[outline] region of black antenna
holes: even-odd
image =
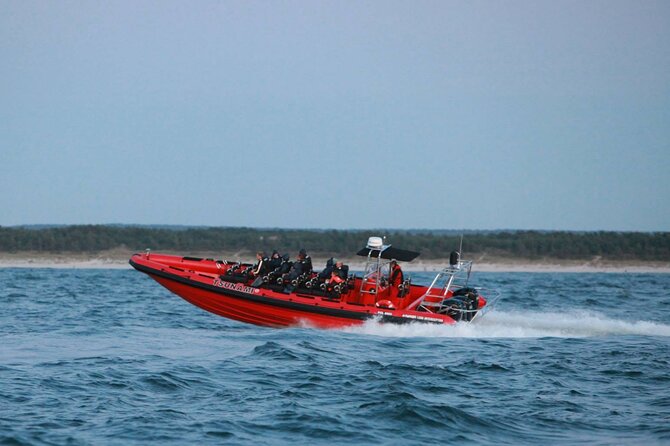
[[[458,251],[451,251],[449,259],[449,263],[452,268],[457,268],[459,264],[459,262],[462,257],[462,252],[461,254],[463,238],[463,234],[461,234],[460,246]]]
[[[464,235],[462,232],[460,242],[459,253],[462,259],[462,248]],[[466,280],[466,282],[465,280],[466,287],[468,283],[470,278],[471,270],[472,269],[468,268]]]

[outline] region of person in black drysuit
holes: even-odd
[[[254,265],[250,274],[251,277],[258,277],[269,272],[269,259],[265,255],[265,253],[259,251],[256,254],[257,263]]]
[[[288,253],[286,253],[281,257],[280,261],[281,260],[280,266],[275,269],[275,273],[279,276],[288,273],[291,269],[294,263],[289,260],[290,258]]]
[[[301,249],[298,255],[298,259],[292,264],[291,268],[288,273],[284,278],[284,283],[288,283],[284,291],[288,293],[292,292],[296,288],[291,282],[300,277],[304,274],[307,275],[312,272],[312,265],[311,258],[307,255],[305,250]]]
[[[326,263],[326,266],[320,274],[319,272],[318,278],[320,282],[322,282],[330,278],[334,267],[335,265],[335,259],[331,257]]]
[[[309,257],[304,249],[301,249],[298,255],[298,258],[296,262],[294,262],[286,278],[289,281],[293,280],[297,278],[303,274],[307,274],[312,272],[312,266],[311,257]]]
[[[348,272],[349,268],[348,265],[344,265],[342,261],[335,261],[335,264],[332,270],[331,275],[328,281],[327,290],[330,292],[332,292],[335,286],[340,284],[345,283],[348,277]]]
[[[313,269],[311,257],[307,255],[305,250],[301,248],[300,255],[301,257],[302,255],[303,268],[303,272],[304,274],[308,274],[312,273]]]
[[[274,271],[279,267],[281,266],[282,262],[282,257],[280,256],[278,251],[274,250],[273,251],[267,263],[267,271],[270,272]]]
[[[349,269],[348,265],[344,265],[342,261],[336,261],[336,262],[331,274],[331,283],[341,283],[347,280],[348,274],[348,269]]]
[[[248,279],[254,279],[251,285],[256,287],[262,285],[262,276],[269,272],[269,260],[264,253],[259,251],[256,254],[257,263],[254,265],[248,275]]]

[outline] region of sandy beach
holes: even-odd
[[[600,259],[560,261],[553,259],[544,259],[540,260],[493,258],[481,256],[470,259],[474,261],[473,271],[490,272],[569,272],[588,273],[592,272],[619,273],[670,273],[670,262],[622,262],[604,261]],[[43,268],[66,269],[124,269],[131,268],[128,262],[133,253],[129,251],[116,250],[107,252],[82,254],[9,253],[0,253],[0,268]],[[403,264],[404,271],[437,271],[447,265],[448,259],[437,259],[423,260],[419,258],[413,262]],[[251,262],[253,258],[252,254],[204,252],[187,254],[199,257]],[[351,270],[362,270],[364,265],[361,258],[344,258],[341,260],[350,265]],[[326,257],[314,256],[313,261],[315,269],[320,269],[325,263]]]

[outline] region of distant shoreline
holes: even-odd
[[[604,261],[597,258],[588,260],[567,260],[545,259],[540,260],[493,258],[482,256],[474,259],[473,272],[561,272],[592,273],[659,273],[670,274],[670,262],[620,261]],[[0,253],[0,268],[41,268],[64,269],[126,269],[131,268],[128,261],[133,253],[120,250],[99,253],[79,254],[49,254],[33,252],[9,253]],[[449,263],[447,259],[438,259],[418,260],[402,265],[404,270],[410,272],[432,272],[440,270]],[[254,256],[240,253],[201,253],[188,255],[197,255],[204,258],[212,258],[251,262]],[[361,258],[341,258],[345,263],[349,264],[351,270],[362,270],[364,264]],[[325,264],[326,257],[315,256],[313,262],[315,269],[320,270]]]

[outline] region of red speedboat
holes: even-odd
[[[129,263],[136,269],[148,275],[169,290],[198,307],[218,315],[239,321],[270,327],[307,326],[322,328],[338,328],[361,324],[370,319],[393,323],[420,322],[442,324],[451,324],[461,321],[471,321],[492,306],[480,293],[481,289],[468,286],[472,262],[460,260],[458,251],[451,253],[449,266],[440,271],[429,286],[412,284],[410,277],[399,281],[396,277],[391,278],[394,263],[413,261],[420,253],[385,245],[380,237],[370,237],[366,246],[356,254],[367,258],[363,275],[346,275],[339,283],[317,272],[305,271],[298,277],[291,277],[278,269],[253,277],[250,273],[253,265],[219,260],[158,254],[149,252],[134,254]]]

